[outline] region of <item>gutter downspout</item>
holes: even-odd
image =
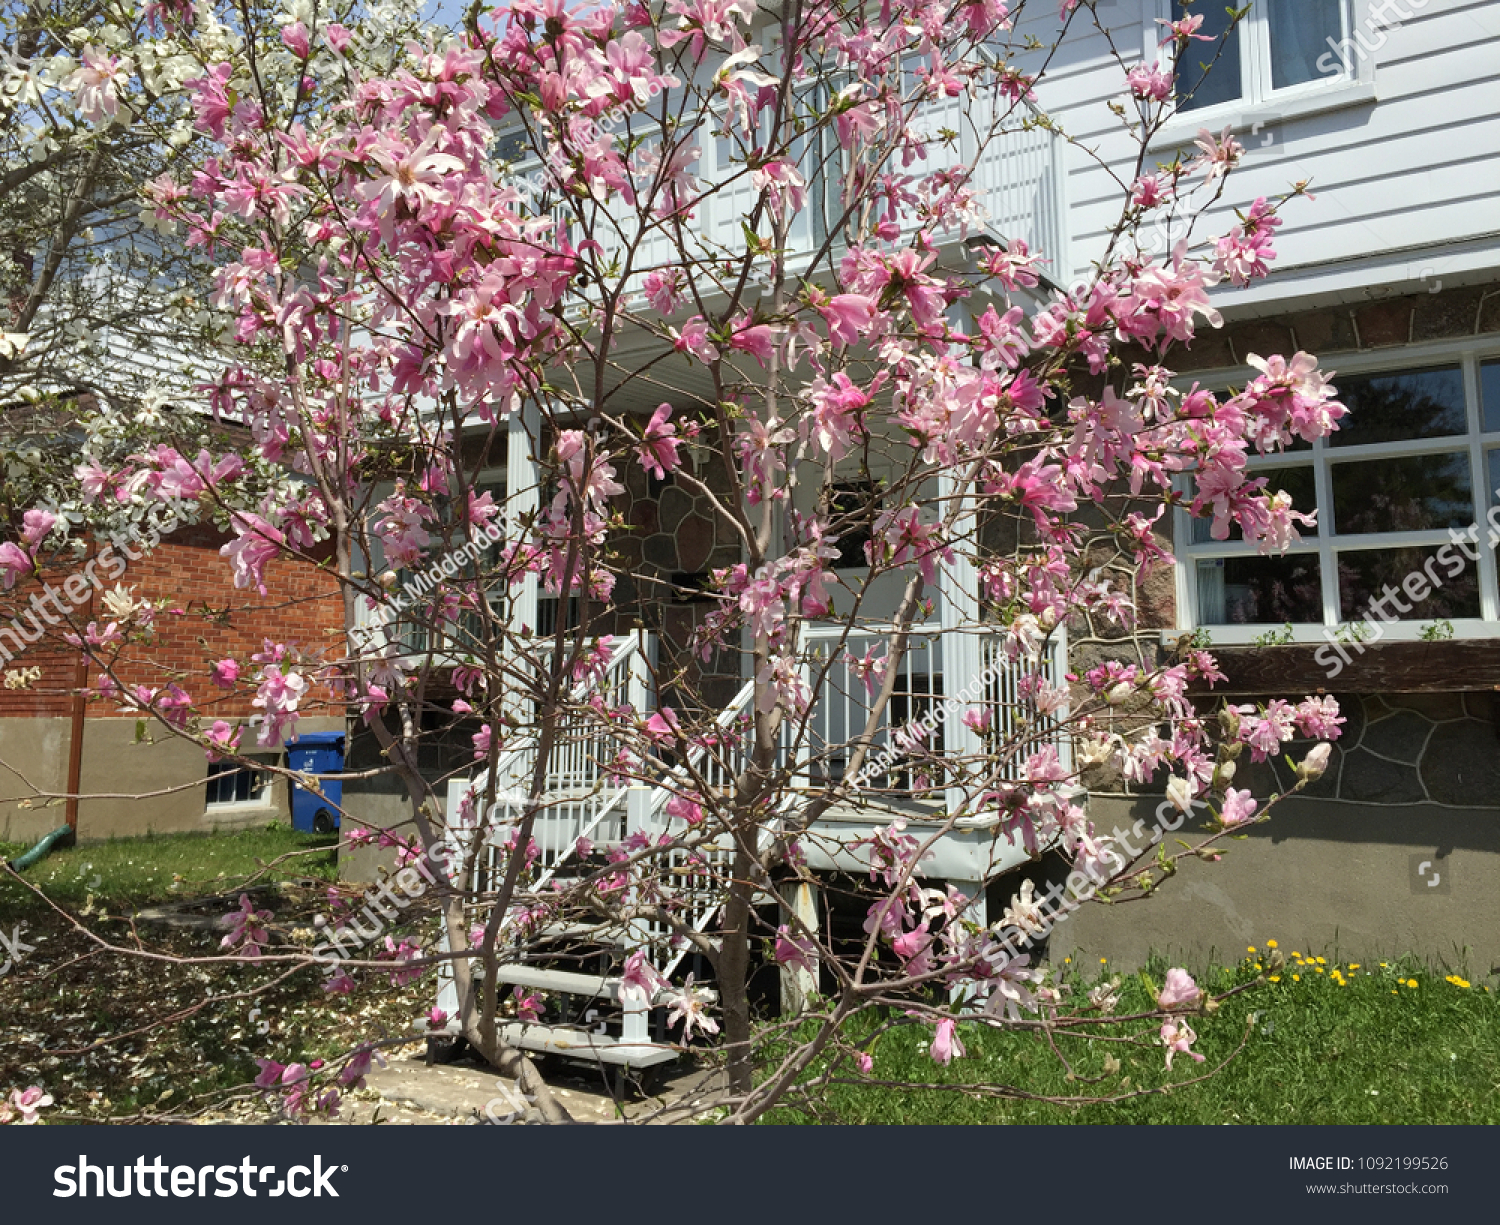
[[[79,799],[85,727],[86,693],[88,670],[88,656],[80,645],[74,671],[69,750],[67,774],[65,817],[66,823],[76,837],[78,825]],[[83,614],[85,624],[93,617],[95,592],[91,585],[88,603]]]

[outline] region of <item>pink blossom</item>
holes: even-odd
[[[1194,143],[1200,151],[1200,156],[1194,159],[1194,164],[1205,169],[1206,182],[1211,184],[1237,166],[1244,152],[1244,147],[1232,136],[1232,128],[1226,127],[1222,133],[1216,136],[1205,129],[1201,129]]]
[[[261,596],[267,594],[263,572],[267,564],[286,543],[286,536],[258,515],[237,512],[232,518],[237,534],[235,539],[221,547],[219,554],[230,561],[234,574],[234,584],[237,589],[254,588]]]
[[[216,662],[212,667],[212,679],[215,685],[223,689],[231,689],[239,679],[240,669],[238,662],[230,658],[226,658]]]
[[[0,543],[0,580],[8,591],[19,577],[30,575],[33,570],[33,560],[30,554],[11,542]]]
[[[541,1018],[542,1010],[544,1006],[542,996],[536,993],[528,993],[518,986],[514,989],[513,996],[517,1010],[517,1014],[521,1020],[529,1022],[538,1022]]]
[[[120,109],[119,89],[127,82],[134,67],[133,61],[127,57],[115,58],[96,45],[88,44],[82,50],[82,65],[63,82],[63,87],[74,92],[79,112],[88,123],[95,123],[115,119]]]
[[[815,961],[817,955],[812,940],[806,936],[793,936],[785,924],[777,930],[774,952],[775,959],[779,964],[800,970],[805,973],[812,974],[816,972]]]
[[[300,20],[282,28],[281,33],[281,39],[284,45],[297,57],[304,60],[310,56],[310,44],[308,32],[305,26]]]
[[[1224,803],[1219,817],[1225,826],[1231,826],[1243,823],[1253,816],[1258,806],[1250,791],[1231,788],[1226,791]]]
[[[682,820],[691,826],[696,826],[704,820],[704,812],[700,805],[683,796],[675,795],[665,804],[665,810],[668,815]]]
[[[1138,98],[1165,101],[1172,96],[1174,85],[1172,73],[1168,69],[1155,65],[1143,64],[1135,65],[1127,74],[1127,81],[1132,93]]]
[[[1163,1021],[1159,1033],[1162,1044],[1167,1047],[1165,1065],[1167,1069],[1171,1070],[1174,1054],[1181,1053],[1189,1055],[1194,1061],[1201,1063],[1205,1061],[1205,1056],[1189,1049],[1198,1036],[1185,1020],[1170,1018]]]
[[[39,509],[31,509],[24,512],[22,536],[28,546],[35,548],[51,531],[57,520],[57,516],[47,511]]]
[[[950,1018],[944,1018],[938,1021],[929,1052],[935,1063],[946,1066],[956,1057],[961,1058],[965,1056],[966,1050],[956,1032],[956,1021]]]
[[[626,958],[621,974],[621,984],[619,990],[621,1000],[636,999],[648,1003],[655,997],[656,993],[668,984],[649,961],[644,951],[637,949]]]
[[[686,1042],[690,1040],[695,1026],[705,1033],[711,1034],[719,1032],[719,1024],[708,1015],[709,996],[693,986],[693,975],[689,974],[682,990],[669,1000],[668,1024],[673,1024],[680,1020],[683,1024],[682,1040]]]
[[[221,719],[214,721],[208,733],[209,746],[206,751],[209,762],[221,760],[221,755],[235,751],[238,747],[241,729]]]
[[[306,679],[295,671],[284,675],[278,665],[272,664],[262,670],[262,679],[252,704],[264,711],[264,720],[256,741],[263,747],[277,747],[293,733],[300,715],[297,708],[308,687]]]
[[[261,947],[268,942],[269,936],[262,924],[272,918],[272,912],[256,908],[247,893],[241,893],[239,901],[239,909],[228,913],[219,920],[219,925],[229,930],[221,942],[221,948],[231,949],[238,945],[243,956],[260,957]]]
[[[646,734],[654,742],[660,744],[671,743],[680,732],[680,724],[675,711],[670,707],[663,707],[649,717],[646,723]]]
[[[681,463],[678,454],[679,443],[676,426],[668,419],[672,409],[669,403],[661,403],[646,426],[642,442],[636,449],[638,461],[648,474],[661,481]]]
[[[1164,986],[1157,998],[1157,1006],[1164,1010],[1196,1006],[1202,993],[1193,979],[1184,969],[1172,968],[1167,971]]]
[[[13,1089],[3,1107],[7,1112],[12,1111],[20,1114],[20,1125],[36,1125],[39,1121],[39,1111],[54,1104],[53,1098],[41,1086],[33,1085],[23,1090]],[[8,1118],[0,1117],[0,1122],[9,1122]]]

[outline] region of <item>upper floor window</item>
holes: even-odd
[[[1177,537],[1191,623],[1210,629],[1214,640],[1232,642],[1256,628],[1292,626],[1295,637],[1317,639],[1326,629],[1359,637],[1374,620],[1409,623],[1408,636],[1445,637],[1455,634],[1495,634],[1500,615],[1495,546],[1500,537],[1500,413],[1500,352],[1466,352],[1433,363],[1386,370],[1367,366],[1335,376],[1339,398],[1351,411],[1329,439],[1251,461],[1252,475],[1265,477],[1271,490],[1286,490],[1298,510],[1318,509],[1317,521],[1285,555],[1264,556],[1234,535],[1224,542],[1211,539],[1208,522],[1179,516]]]
[[[1237,102],[1255,105],[1266,103],[1279,91],[1321,81],[1347,80],[1350,72],[1341,53],[1349,30],[1351,0],[1254,0],[1246,17],[1233,24],[1223,0],[1172,0],[1173,20],[1196,15],[1204,19],[1198,34],[1213,41],[1192,41],[1178,55],[1175,72],[1178,111],[1187,112]]]

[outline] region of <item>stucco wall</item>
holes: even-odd
[[[175,737],[137,744],[135,719],[106,718],[86,720],[80,791],[87,797],[79,803],[78,837],[83,842],[151,833],[194,832],[259,825],[289,818],[286,780],[274,779],[267,804],[206,808],[207,761],[202,750]],[[64,805],[60,799],[43,808],[35,799],[25,808],[13,798],[33,789],[57,793],[65,791],[70,723],[66,718],[0,718],[0,759],[23,770],[28,787],[11,776],[1,792],[0,840],[26,843],[65,823]],[[298,722],[299,732],[343,731],[343,719],[309,717]],[[285,752],[274,753],[276,763],[285,765]],[[253,747],[253,736],[246,735],[247,747]]]
[[[1124,970],[1140,965],[1153,950],[1198,963],[1215,954],[1232,961],[1274,937],[1282,949],[1321,953],[1334,949],[1359,959],[1414,953],[1455,967],[1464,964],[1476,982],[1500,967],[1500,809],[1415,804],[1391,806],[1294,797],[1277,806],[1271,821],[1252,830],[1243,841],[1227,841],[1228,853],[1218,863],[1189,862],[1150,899],[1121,905],[1088,904],[1054,929],[1050,952],[1057,961],[1068,955],[1094,961],[1103,956]],[[1101,831],[1129,830],[1137,820],[1152,828],[1159,797],[1092,796],[1090,815]]]

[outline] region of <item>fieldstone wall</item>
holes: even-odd
[[[610,541],[618,569],[611,607],[619,633],[639,625],[659,635],[664,705],[684,706],[677,689],[701,693],[708,708],[723,709],[743,685],[738,651],[714,651],[706,662],[691,647],[696,630],[718,604],[706,591],[712,571],[733,566],[741,561],[741,541],[715,511],[709,494],[675,473],[658,482],[633,460],[616,470],[627,491],[619,501],[627,527]],[[726,505],[733,499],[721,464],[708,464],[697,476]]]
[[[1304,796],[1384,806],[1423,804],[1469,809],[1500,806],[1500,725],[1496,718],[1496,695],[1488,692],[1341,696],[1337,697],[1345,720],[1342,737],[1334,743],[1327,773],[1304,791]],[[1292,772],[1283,760],[1252,765],[1243,758],[1236,786],[1249,786],[1256,795],[1288,791],[1293,782]],[[1296,745],[1290,753],[1297,761],[1309,745]]]

